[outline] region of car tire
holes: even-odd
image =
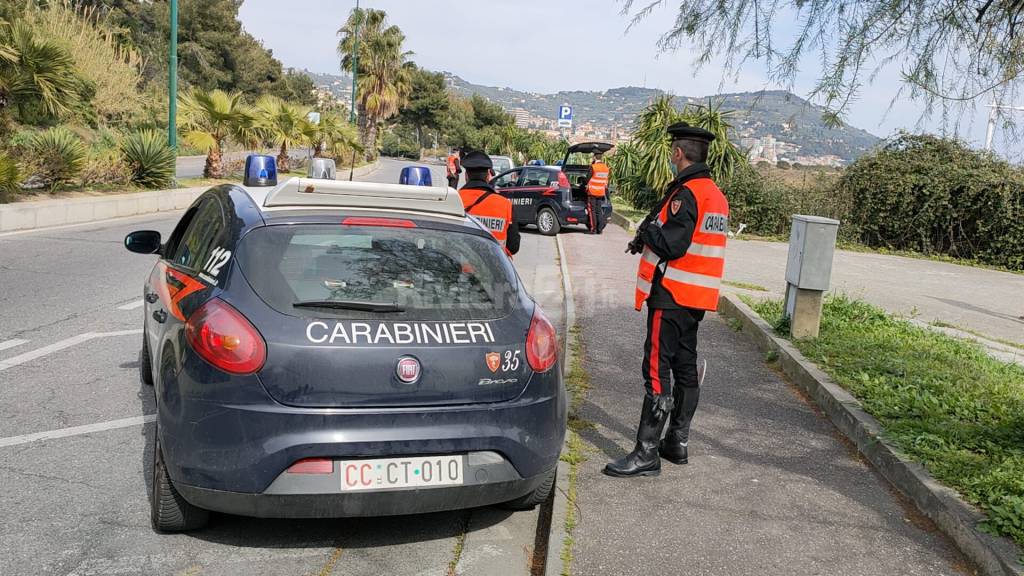
[[[548,236],[558,235],[560,229],[560,224],[557,216],[553,210],[549,208],[543,208],[537,213],[536,225],[541,234]]]
[[[194,530],[204,527],[208,523],[209,512],[187,502],[174,487],[164,464],[159,438],[158,430],[154,448],[153,481],[151,500],[151,520],[154,530],[164,533]]]
[[[139,368],[141,381],[147,385],[152,386],[154,382],[151,359],[148,344],[148,340],[144,329],[142,346],[140,351]]]
[[[519,498],[500,504],[501,508],[520,511],[529,510],[546,501],[550,496],[554,488],[557,472],[557,466],[548,475],[540,485],[527,494]]]

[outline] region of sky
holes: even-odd
[[[660,53],[656,45],[657,38],[672,25],[676,3],[669,1],[627,32],[630,17],[620,14],[622,3],[616,0],[361,0],[360,6],[386,10],[390,21],[402,28],[413,60],[423,68],[451,72],[472,83],[543,93],[573,90],[601,90],[624,86],[658,88],[682,96],[700,97],[718,93],[790,88],[770,81],[761,62],[749,62],[736,74],[724,77],[720,60],[695,70],[693,53],[684,46],[676,52]],[[354,4],[354,0],[244,0],[239,15],[245,29],[263,42],[285,66],[331,73],[338,73],[337,33]],[[894,100],[900,86],[898,67],[884,68],[861,92],[844,119],[851,125],[885,138],[898,130],[939,132],[943,127],[937,119],[922,119],[923,104],[905,99]],[[983,145],[988,111],[981,107],[963,117],[959,135],[974,146]],[[821,67],[814,54],[805,58],[791,91],[807,98]],[[1017,161],[1024,155],[1021,142],[1006,142],[1000,130],[996,131],[995,150]],[[777,27],[783,41],[790,30],[784,22]]]

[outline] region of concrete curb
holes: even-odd
[[[555,488],[553,492],[552,513],[547,545],[547,553],[545,563],[545,576],[560,576],[562,572],[561,552],[568,535],[565,531],[565,523],[568,506],[567,494],[560,488],[569,486],[569,465],[559,459]],[[568,375],[572,366],[571,330],[575,323],[575,307],[565,248],[560,235],[556,239],[562,281],[563,297],[563,316],[565,327],[565,335],[563,343],[562,367],[564,376]],[[565,448],[563,443],[563,454]]]
[[[859,401],[832,380],[820,369],[806,358],[788,341],[774,334],[773,329],[751,309],[734,295],[721,294],[719,314],[739,320],[743,331],[751,335],[761,351],[777,353],[782,372],[811,397],[840,431],[856,445],[858,449],[888,481],[914,502],[917,508],[934,522],[983,573],[990,576],[1022,576],[1024,567],[1020,562],[1022,552],[1011,539],[984,534],[976,526],[986,518],[981,512],[961,499],[955,491],[942,485],[929,474],[922,465],[905,459],[882,438],[884,430],[878,421],[864,411]]]
[[[14,203],[0,205],[0,233],[70,225],[159,212],[186,209],[207,187],[201,187],[101,196],[64,199],[56,199]]]
[[[63,199],[56,199],[0,204],[0,233],[12,232],[79,224],[168,211],[184,210],[201,194],[213,186],[199,187]],[[354,177],[362,177],[377,170],[380,161],[355,169]]]
[[[630,232],[636,232],[637,224],[625,216],[613,210],[610,220],[611,222],[621,227]]]

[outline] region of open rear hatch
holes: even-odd
[[[534,310],[521,299],[516,275],[498,245],[489,238],[458,231],[425,228],[407,220],[359,218],[354,225],[324,224],[295,224],[270,226],[253,230],[241,241],[237,263],[256,296],[238,304],[267,341],[267,361],[258,376],[270,395],[283,404],[300,407],[398,407],[496,402],[513,399],[521,393],[532,374],[526,358],[526,339]]]

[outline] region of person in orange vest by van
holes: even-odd
[[[587,205],[589,234],[601,234],[605,225],[605,217],[603,209],[603,205],[607,191],[610,178],[610,167],[602,161],[603,153],[595,151],[587,180]]]
[[[461,161],[460,157],[462,153],[462,149],[454,149],[447,158],[446,165],[446,170],[448,186],[452,188],[458,188],[459,175],[461,174],[462,170]]]
[[[473,151],[463,154],[462,165],[466,172],[466,183],[459,192],[466,213],[477,221],[493,235],[509,256],[516,254],[520,246],[520,236],[519,229],[512,216],[512,205],[509,199],[498,194],[490,184],[493,173],[493,164],[491,158],[482,152]]]
[[[665,196],[643,222],[627,251],[633,254],[643,253],[637,275],[634,304],[638,311],[647,303],[647,332],[642,366],[645,392],[635,448],[623,458],[606,465],[604,472],[610,476],[625,477],[660,474],[661,457],[675,464],[687,464],[690,425],[698,404],[701,379],[697,367],[697,329],[706,312],[717,310],[719,290],[724,268],[729,212],[728,202],[711,177],[706,161],[709,145],[714,139],[713,133],[678,122],[667,128],[672,140],[671,159],[677,175],[668,186]],[[667,420],[669,430],[661,437]]]

